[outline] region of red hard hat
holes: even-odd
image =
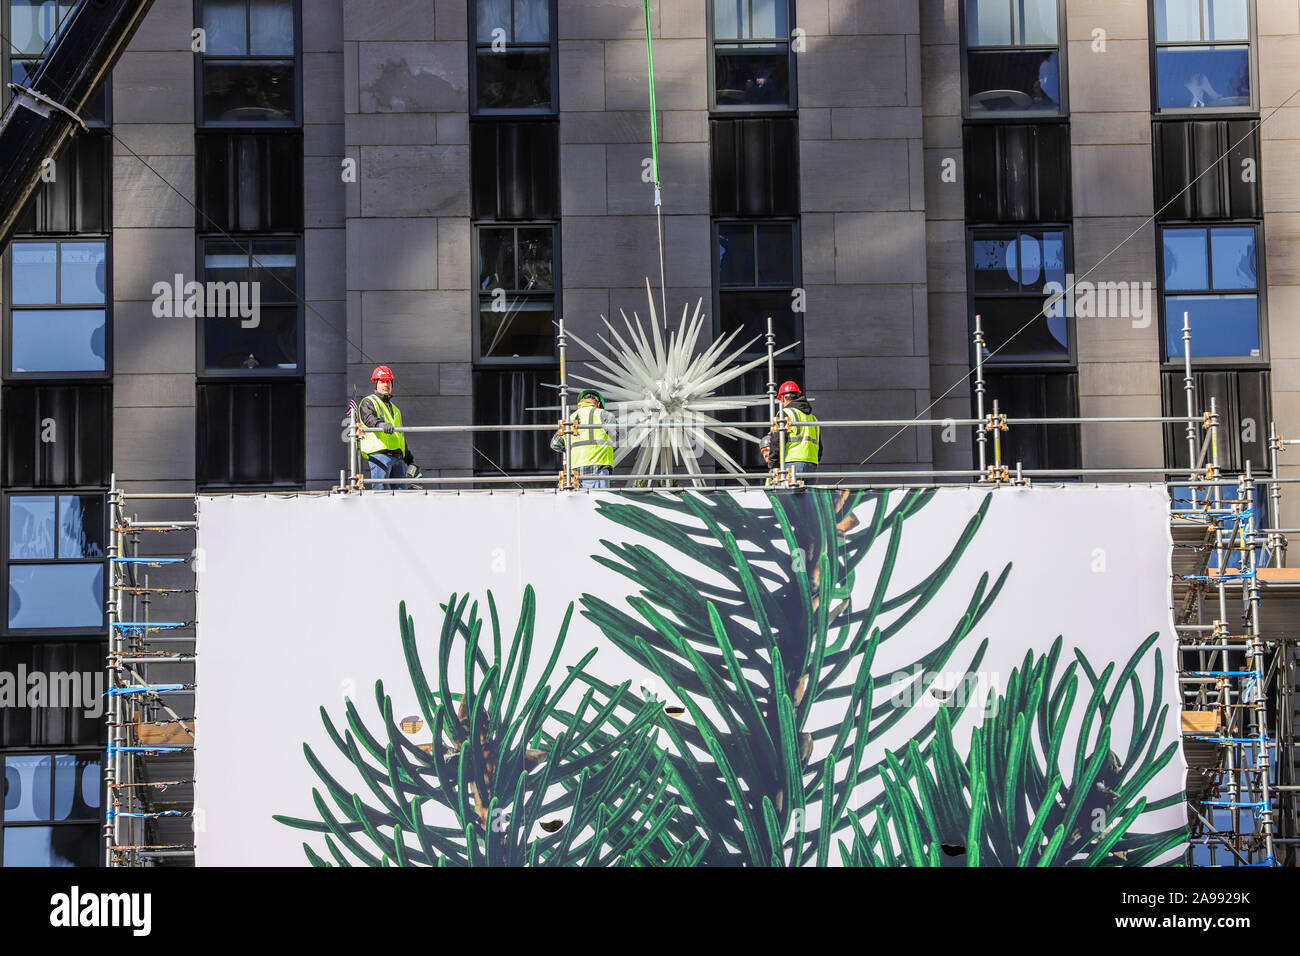
[[[371,382],[382,381],[387,381],[392,382],[394,379],[394,375],[391,369],[387,365],[382,365],[375,368],[371,377]]]
[[[801,395],[801,390],[797,383],[791,380],[782,383],[778,391],[778,398],[783,398],[789,395]]]

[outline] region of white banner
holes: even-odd
[[[195,838],[199,865],[381,864],[906,865],[1147,865],[1180,862],[1187,845],[1178,689],[1168,594],[1171,550],[1165,490],[1158,486],[868,492],[496,493],[200,498]]]

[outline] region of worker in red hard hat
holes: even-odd
[[[781,413],[788,422],[785,438],[784,462],[797,475],[815,472],[820,462],[821,454],[820,427],[810,403],[796,382],[787,381],[781,384],[777,394],[782,406]]]
[[[363,399],[358,408],[361,439],[358,447],[367,462],[371,483],[398,490],[411,487],[404,483],[395,483],[391,480],[420,477],[420,472],[414,461],[403,434],[401,413],[392,398],[395,378],[390,366],[381,365],[374,369],[370,380],[375,383],[375,392]]]

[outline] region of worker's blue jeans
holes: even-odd
[[[579,470],[580,487],[586,489],[610,489],[610,482],[607,477],[612,475],[612,469],[608,466],[602,466],[596,467],[589,466]]]
[[[795,475],[809,475],[817,471],[817,465],[810,462],[797,461],[788,463],[789,467]]]
[[[406,478],[406,465],[403,459],[398,456],[374,454],[367,458],[370,479],[373,486],[377,487],[381,486],[390,490],[404,490],[411,486],[404,484],[397,484],[385,479]]]

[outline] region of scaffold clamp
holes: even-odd
[[[1005,413],[994,414],[990,413],[986,415],[984,429],[986,431],[1001,431],[1005,432],[1009,430]]]

